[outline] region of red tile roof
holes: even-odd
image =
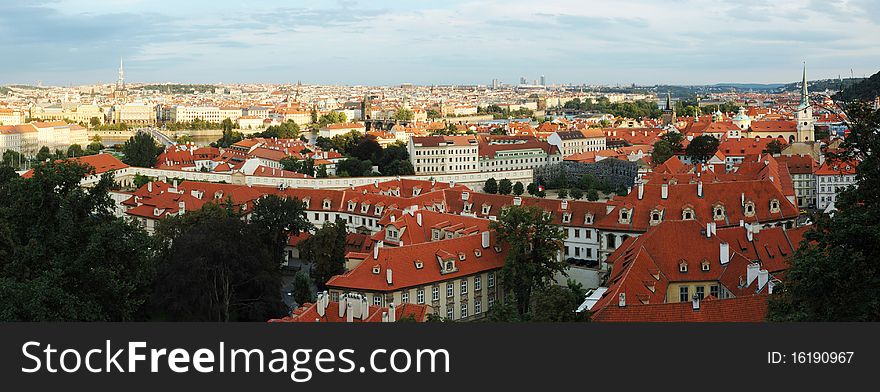
[[[762,322],[766,319],[768,295],[763,294],[724,299],[707,298],[701,301],[699,310],[694,310],[691,302],[628,305],[624,307],[615,306],[608,306],[597,312],[592,316],[592,320],[598,322]]]

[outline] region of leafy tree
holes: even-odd
[[[538,190],[535,194],[536,197],[542,198],[546,197],[546,191],[542,190]]]
[[[342,112],[338,112],[334,111],[320,117],[318,124],[320,127],[324,127],[330,124],[343,123],[347,122],[347,116]]]
[[[23,159],[23,155],[18,152],[13,150],[6,150],[2,156],[2,165],[18,170]]]
[[[95,128],[101,125],[101,122],[99,118],[97,117],[91,117],[89,123],[90,128]]]
[[[587,190],[594,189],[598,187],[600,182],[594,175],[590,174],[585,174],[580,177],[578,183],[578,187],[582,189]]]
[[[89,144],[86,148],[86,150],[89,155],[93,155],[98,153],[106,147],[98,141]]]
[[[781,153],[785,146],[779,139],[774,139],[768,143],[762,153],[774,155],[782,154]]]
[[[558,258],[564,236],[562,229],[552,224],[552,217],[537,206],[511,206],[502,210],[499,220],[490,222],[490,227],[495,230],[501,243],[509,247],[504,266],[501,271],[501,280],[504,288],[512,293],[517,312],[522,317],[528,312],[533,291],[544,289],[553,284],[555,273],[565,273],[566,264]]]
[[[362,161],[356,157],[340,161],[337,165],[337,174],[341,177],[357,177],[368,176],[372,174],[372,162],[368,160],[366,161]]]
[[[326,165],[318,165],[315,171],[315,177],[318,178],[327,178],[328,174]]]
[[[210,145],[214,147],[226,148],[244,139],[244,135],[240,132],[229,130],[224,129],[221,137],[215,142]]]
[[[573,188],[571,191],[571,195],[570,195],[572,199],[579,200],[583,198],[584,194],[582,190],[578,188]]]
[[[227,118],[220,123],[220,125],[221,129],[225,132],[230,132],[235,126],[231,119]]]
[[[396,111],[392,117],[392,119],[400,121],[408,121],[413,119],[414,118],[414,114],[411,110],[403,108],[401,108]]]
[[[345,272],[344,260],[347,235],[346,222],[338,218],[336,222],[327,222],[310,237],[303,242],[300,249],[303,260],[311,264],[311,276],[319,291],[323,291],[326,287],[326,283],[331,277]]]
[[[768,319],[774,321],[880,321],[880,270],[876,262],[880,256],[880,187],[880,133],[880,111],[873,110],[869,103],[849,103],[847,109],[850,133],[842,144],[838,154],[830,154],[826,159],[842,162],[857,160],[856,187],[849,187],[838,194],[833,217],[820,214],[815,216],[814,224],[804,235],[804,239],[790,261],[790,266],[782,283],[770,297]]]
[[[289,120],[281,124],[268,127],[265,131],[252,135],[255,137],[287,139],[297,139],[300,135],[300,128],[298,124],[291,120]]]
[[[405,175],[414,175],[415,171],[413,166],[411,162],[407,160],[398,160],[385,167],[387,168],[381,173],[386,176]]]
[[[318,122],[318,113],[316,107],[313,106],[311,110],[310,117],[310,119],[312,124],[317,124]]]
[[[357,146],[351,150],[350,155],[363,161],[369,160],[378,162],[382,159],[383,149],[375,139],[367,137],[369,138],[363,138]]]
[[[595,189],[591,189],[587,190],[586,195],[587,200],[592,201],[598,201],[599,199],[599,195],[597,190]]]
[[[133,184],[136,189],[138,189],[142,187],[151,181],[150,177],[139,174],[135,174],[133,180]]]
[[[258,236],[263,239],[265,246],[271,251],[279,266],[284,262],[284,252],[289,236],[296,235],[310,230],[312,226],[307,219],[303,204],[298,198],[281,197],[274,195],[269,195],[254,202],[253,210],[250,215],[250,224],[256,231]]]
[[[559,200],[560,199],[564,199],[568,198],[568,192],[567,190],[563,188],[564,189],[559,189],[557,192]]]
[[[429,109],[426,114],[429,119],[433,119],[441,117],[440,113],[437,110],[433,109]]]
[[[668,132],[661,136],[661,140],[666,141],[672,149],[674,153],[684,152],[683,146],[684,137],[681,133],[672,131],[673,132]]]
[[[483,187],[483,192],[485,193],[492,194],[496,194],[498,191],[498,185],[494,177],[493,177],[486,180]]]
[[[314,301],[314,297],[311,290],[311,282],[307,275],[301,271],[296,273],[293,283],[293,297],[297,304],[302,305]]]
[[[537,194],[538,190],[538,186],[536,183],[532,182],[527,186],[527,190],[528,194],[533,196]]]
[[[711,159],[717,151],[720,143],[719,140],[710,135],[702,135],[694,138],[688,145],[686,149],[686,155],[694,162],[704,163]]]
[[[585,291],[580,284],[569,280],[567,286],[550,285],[536,291],[532,298],[530,320],[534,322],[582,322],[589,321],[588,313],[577,313],[576,310],[584,300],[585,296]]]
[[[513,194],[517,196],[521,196],[524,192],[524,188],[522,183],[518,181],[513,186]]]
[[[94,168],[69,160],[41,163],[34,167],[33,177],[26,179],[16,175],[9,166],[0,169],[0,259],[0,321],[128,321],[145,319],[144,306],[148,299],[154,274],[155,248],[153,239],[137,225],[114,215],[115,205],[109,194],[114,185],[112,174],[104,174],[96,185],[87,190],[78,186],[82,178],[94,174]]]
[[[659,140],[654,143],[651,155],[652,162],[659,165],[665,162],[674,155],[673,148],[668,141],[664,140]]]
[[[298,172],[302,171],[302,166],[303,166],[301,161],[295,157],[291,156],[287,156],[283,158],[278,162],[282,165],[283,170]]]
[[[38,151],[35,158],[38,162],[44,162],[52,158],[52,156],[51,152],[49,148],[45,146],[42,146]]]
[[[159,154],[161,153],[161,149],[153,137],[146,133],[138,133],[125,142],[122,149],[124,156],[122,160],[128,165],[140,167],[153,167]]]
[[[194,141],[193,137],[189,135],[183,134],[176,137],[175,140],[178,144],[186,144],[193,143]]]
[[[155,317],[173,320],[198,321],[261,321],[282,315],[286,308],[281,299],[281,277],[278,256],[268,244],[263,225],[253,226],[245,221],[232,207],[230,199],[225,207],[215,203],[207,203],[200,210],[164,218],[157,228],[157,237],[164,243],[163,254],[153,292],[153,306]]]
[[[505,195],[510,195],[513,189],[513,186],[510,180],[505,178],[498,182],[498,194]]]
[[[82,150],[82,147],[78,144],[73,144],[68,147],[68,149],[66,155],[68,157],[79,157],[87,154]]]

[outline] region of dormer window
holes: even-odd
[[[571,221],[571,213],[565,212],[567,213],[563,213],[562,218],[562,222],[565,223],[570,223]]]
[[[474,249],[474,253],[477,258],[481,257],[482,254],[480,249]]]
[[[349,201],[348,204],[348,211],[354,211],[354,210],[356,206],[356,202],[352,201]]]
[[[310,198],[307,197],[303,199],[302,202],[305,209],[308,209],[310,205]]]
[[[723,220],[725,215],[724,208],[724,207],[720,205],[716,205],[713,209],[713,214],[714,220]]]
[[[621,208],[620,212],[619,213],[619,223],[624,224],[628,224],[630,221],[631,209]]]
[[[563,200],[561,203],[561,209],[565,210],[568,209],[568,202],[567,200]]]
[[[445,260],[440,256],[438,254],[437,259],[441,270],[441,274],[446,274],[458,271],[455,265],[455,258],[450,258]]]
[[[481,213],[484,215],[488,214],[489,213],[491,209],[491,205],[485,204],[483,204],[481,209]]]
[[[418,187],[414,187],[412,191],[413,196],[418,196],[420,194],[421,190],[422,189]]]
[[[695,218],[695,214],[692,208],[687,208],[683,210],[682,215],[682,219],[685,220],[694,220]]]
[[[464,253],[459,253],[458,256],[459,257],[459,261],[463,261],[467,258],[466,257]]]
[[[687,273],[688,269],[688,266],[686,261],[682,260],[679,263],[679,271],[682,273]]]
[[[753,202],[750,201],[745,203],[745,215],[749,217],[754,216],[755,214],[755,207]]]
[[[432,229],[432,240],[434,240],[435,241],[440,239],[440,231],[437,229]]]
[[[588,214],[585,215],[585,221],[584,219],[585,224],[592,224],[594,219],[593,215],[588,213]]]
[[[393,226],[389,226],[386,230],[386,237],[389,239],[397,240],[399,235],[399,234],[398,230],[394,227]]]
[[[513,202],[514,205],[516,206],[520,206],[522,204],[522,200],[521,197],[514,197]]]
[[[472,203],[464,203],[464,207],[463,212],[466,213],[470,213],[472,208]]]
[[[324,199],[322,204],[322,208],[325,209],[330,209],[331,207],[331,201],[328,199]]]
[[[423,263],[419,260],[415,260],[414,263],[415,268],[418,269],[422,269],[423,267]]]
[[[361,213],[365,213],[364,214],[368,213],[369,208],[369,204],[365,203],[364,202],[361,206]]]
[[[771,213],[778,213],[780,210],[780,205],[778,200],[774,199],[770,201],[770,209]]]
[[[375,213],[376,215],[380,215],[382,212],[384,208],[384,207],[378,205],[376,206],[375,207]]]
[[[651,213],[650,218],[651,216],[650,223],[651,225],[655,225],[659,224],[662,220],[662,215],[660,211],[656,209],[652,210]]]
[[[381,270],[379,266],[377,265],[372,268],[372,273],[376,275],[380,274]]]
[[[701,270],[704,272],[706,272],[710,270],[710,263],[706,260],[705,260],[701,262]]]

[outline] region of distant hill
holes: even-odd
[[[880,71],[867,79],[865,79],[858,83],[849,86],[834,96],[835,99],[844,101],[859,100],[868,101],[873,100],[878,96],[880,96]]]
[[[720,83],[713,85],[713,87],[722,88],[729,88],[739,90],[774,90],[784,86],[783,84],[769,84],[729,83]]]
[[[808,87],[810,91],[818,92],[825,91],[839,91],[844,88],[851,86],[865,80],[864,78],[848,78],[844,79],[828,79],[808,81]],[[782,86],[776,91],[780,92],[791,92],[800,90],[802,88],[800,82],[796,82],[794,83],[789,83]]]

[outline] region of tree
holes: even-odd
[[[435,119],[441,117],[441,115],[437,110],[433,109],[428,109],[427,113],[426,113],[428,118],[431,119]]]
[[[530,320],[534,322],[582,322],[589,321],[588,313],[577,313],[576,311],[580,304],[584,301],[585,295],[585,291],[580,284],[569,280],[567,286],[550,285],[535,292],[532,299]]]
[[[537,194],[538,190],[538,187],[536,183],[532,182],[527,186],[527,190],[528,194],[533,196]]]
[[[408,121],[413,119],[414,118],[414,114],[411,110],[403,108],[401,108],[396,111],[392,117],[394,120],[403,121]]]
[[[880,270],[876,262],[880,254],[880,224],[880,138],[880,111],[872,109],[869,103],[856,102],[847,104],[850,133],[841,146],[840,153],[827,155],[826,160],[845,162],[861,161],[856,168],[856,186],[848,188],[839,193],[835,203],[836,210],[833,216],[817,214],[812,227],[806,232],[798,250],[792,256],[785,278],[770,297],[768,319],[774,321],[880,321]]]
[[[300,128],[298,124],[292,120],[287,120],[287,121],[278,125],[268,127],[265,131],[252,135],[255,137],[287,139],[295,139],[299,137],[300,133]]]
[[[483,192],[485,193],[492,194],[496,194],[498,191],[498,185],[494,177],[493,177],[486,180],[483,187]]]
[[[224,129],[221,137],[215,142],[211,144],[213,147],[226,148],[244,139],[244,135],[240,132],[229,130]]]
[[[311,290],[311,283],[309,277],[303,272],[301,271],[296,273],[293,284],[293,297],[297,304],[302,305],[314,301],[314,297]]]
[[[95,128],[101,125],[101,122],[99,118],[97,117],[91,117],[89,123],[90,128]]]
[[[154,167],[156,159],[161,152],[161,150],[154,138],[150,135],[146,133],[138,133],[125,142],[122,149],[124,156],[122,160],[129,165],[139,167]]]
[[[784,148],[784,143],[778,139],[774,139],[768,143],[762,153],[766,154],[777,155],[781,154],[781,153]]]
[[[563,188],[558,190],[557,193],[559,199],[566,199],[568,196],[568,192],[567,190]]]
[[[502,210],[499,219],[490,223],[490,227],[496,231],[499,240],[508,250],[506,260],[501,272],[501,281],[505,290],[511,292],[519,315],[524,316],[528,312],[533,291],[547,288],[553,281],[555,273],[565,273],[566,263],[558,259],[564,237],[562,229],[552,223],[552,217],[537,206],[511,206]]]
[[[718,149],[720,143],[719,140],[710,135],[700,135],[691,140],[686,149],[686,155],[690,158],[692,162],[705,163],[714,156]]]
[[[407,160],[398,160],[385,167],[385,170],[381,173],[386,176],[405,175],[414,175],[415,171],[413,166],[411,162]]]
[[[302,163],[295,157],[291,156],[287,156],[278,161],[281,165],[283,170],[291,171],[296,172],[300,172],[302,169]]]
[[[570,195],[572,199],[579,200],[583,198],[584,194],[582,190],[578,188],[573,188],[571,191],[571,195]]]
[[[369,160],[378,162],[382,159],[383,149],[373,138],[368,138],[361,139],[361,141],[349,154],[363,161]]]
[[[498,194],[504,195],[508,195],[511,194],[513,186],[510,180],[505,178],[498,182]]]
[[[213,202],[205,204],[200,210],[165,218],[159,222],[156,232],[163,244],[163,253],[154,287],[152,308],[157,318],[188,321],[263,321],[284,314],[286,307],[281,300],[281,278],[279,257],[268,244],[271,238],[265,236],[265,224],[255,225],[247,223],[233,207],[230,198],[225,206]]]
[[[522,183],[518,181],[514,184],[513,189],[513,194],[517,196],[521,196],[524,192],[524,188]]]
[[[78,186],[83,177],[95,174],[94,168],[69,160],[36,164],[31,178],[21,178],[7,166],[0,169],[0,259],[0,321],[124,321],[143,320],[145,316],[144,306],[149,296],[154,274],[155,251],[154,240],[137,225],[114,215],[115,205],[109,194],[114,185],[111,173],[103,175],[95,185],[87,190]]]
[[[49,148],[46,146],[42,146],[38,151],[35,158],[38,162],[44,162],[52,158],[52,155]]]
[[[599,195],[597,190],[595,189],[590,189],[586,192],[586,196],[587,200],[592,201],[598,201],[599,199]]]
[[[659,140],[653,144],[653,148],[651,154],[652,163],[659,165],[665,162],[674,155],[673,148],[668,141],[664,140]]]
[[[68,147],[68,149],[66,155],[68,157],[79,157],[85,155],[86,155],[82,148],[79,144],[73,144]]]
[[[331,277],[345,272],[344,259],[346,248],[347,230],[345,221],[339,219],[335,222],[327,222],[310,237],[302,242],[301,249],[302,260],[311,264],[311,276],[319,291],[323,291],[326,287],[326,283]]]
[[[271,250],[279,266],[284,262],[284,252],[289,236],[295,236],[311,229],[312,225],[307,219],[303,203],[298,198],[282,197],[275,195],[269,195],[254,202],[253,210],[250,215],[250,223],[257,232],[258,236],[263,239],[266,247]]]
[[[220,124],[221,129],[225,132],[231,132],[235,126],[231,119],[227,118],[225,118]]]
[[[318,122],[318,114],[316,109],[317,108],[313,106],[311,110],[310,117],[311,123],[313,124],[317,124]]]
[[[184,134],[183,134],[176,137],[175,140],[178,144],[187,144],[194,143],[194,140],[192,136]]]
[[[585,174],[580,177],[578,183],[578,187],[584,190],[596,189],[599,186],[600,182],[594,175],[590,174]]]
[[[2,155],[2,163],[4,166],[11,167],[17,170],[20,168],[20,164],[22,160],[23,156],[18,152],[14,150],[6,150]]]
[[[89,144],[86,148],[86,150],[89,155],[93,155],[98,153],[105,148],[104,145],[99,142],[96,141]]]
[[[357,177],[368,176],[372,174],[372,161],[362,161],[357,158],[351,158],[341,161],[337,165],[337,174],[341,177]]]
[[[672,149],[673,153],[679,153],[683,152],[682,144],[684,140],[684,137],[680,132],[670,131],[661,136],[661,140],[666,141]]]

